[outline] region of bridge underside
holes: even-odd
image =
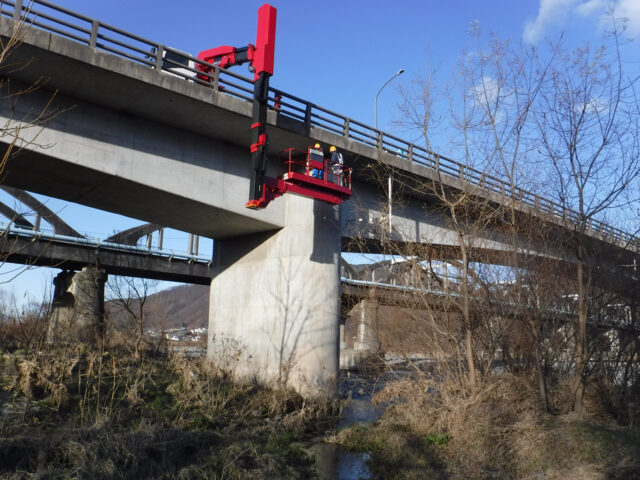
[[[121,176],[67,162],[45,154],[46,150],[41,152],[24,150],[8,162],[3,180],[3,184],[60,199],[84,205],[211,238],[222,238],[277,229],[276,225],[256,219],[251,219],[241,214],[225,208],[220,208],[174,193],[130,180]],[[237,199],[239,203],[246,201],[243,196]],[[0,155],[7,148],[0,145]]]

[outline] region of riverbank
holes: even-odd
[[[385,383],[385,387],[372,396],[372,404],[387,406],[379,421],[369,425],[354,425],[339,431],[330,440],[352,452],[367,452],[369,459],[367,465],[374,479],[532,479],[585,480],[640,479],[640,431],[636,426],[620,426],[593,396],[589,396],[587,413],[549,414],[539,408],[531,380],[507,374],[489,377],[473,391],[467,391],[456,383],[421,375]]]
[[[344,374],[340,387],[345,398],[306,400],[290,390],[232,383],[228,371],[219,370],[202,358],[147,352],[142,355],[118,349],[100,352],[78,345],[28,354],[20,351],[0,352],[0,478],[106,478],[255,479],[261,478],[498,479],[640,479],[640,433],[637,428],[619,426],[592,398],[586,415],[542,413],[528,379],[506,374],[489,377],[472,392],[422,373],[414,376],[380,363],[360,375]]]

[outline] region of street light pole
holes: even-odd
[[[377,106],[378,98],[383,89],[394,79],[406,71],[404,69],[400,69],[397,73],[387,80],[378,91],[375,97],[374,107],[374,111],[375,127],[377,130]]]
[[[377,115],[377,106],[378,98],[383,89],[394,79],[403,73],[404,73],[404,69],[399,69],[397,73],[387,80],[381,87],[378,91],[375,97],[374,106],[374,111],[375,129],[378,130]],[[392,177],[391,174],[388,178],[388,224],[389,234],[393,233],[392,232]]]

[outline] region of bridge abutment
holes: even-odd
[[[238,379],[292,387],[308,396],[334,391],[338,368],[340,280],[339,275],[341,236],[339,229],[338,208],[307,198],[291,195],[276,200],[284,203],[286,226],[278,231],[241,236],[216,242],[214,277],[211,287],[208,356],[216,365],[229,371]]]
[[[54,278],[54,296],[51,316],[49,321],[48,336],[48,342],[53,343],[75,341],[94,343],[101,341],[104,327],[104,290],[107,277],[105,271],[94,266],[84,267],[81,272],[63,271]]]

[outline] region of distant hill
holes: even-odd
[[[145,329],[162,329],[186,327],[192,329],[208,326],[209,295],[209,287],[198,285],[184,285],[161,291],[146,298],[145,305]],[[105,307],[110,317],[117,319],[125,317],[118,306],[112,302],[108,302]]]
[[[209,299],[209,287],[198,285],[182,285],[177,287],[161,291],[148,297],[145,303],[145,329],[162,329],[186,327],[190,329],[208,327]],[[390,274],[396,270],[404,267],[403,262],[385,260],[381,262],[370,264],[358,264],[350,265],[343,261],[341,275],[362,280],[389,281]],[[124,315],[112,302],[108,302],[105,307],[110,317],[125,320]]]

